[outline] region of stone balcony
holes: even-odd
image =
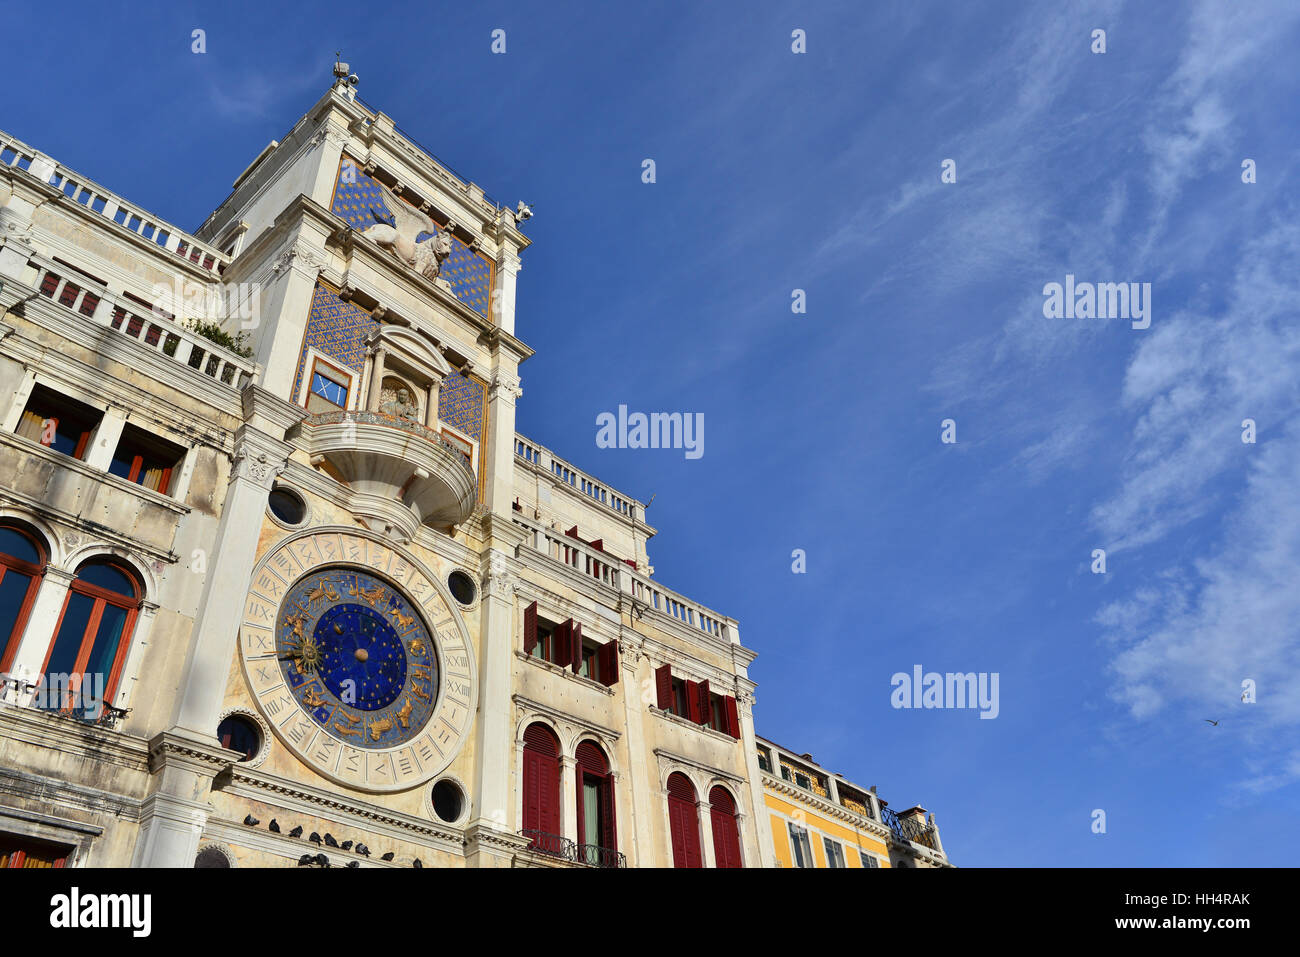
[[[352,490],[351,508],[369,522],[372,529],[409,541],[421,524],[443,529],[468,520],[477,499],[477,479],[463,453],[433,429],[413,421],[378,412],[342,411],[307,416],[298,427],[299,440],[315,466],[323,463]]]

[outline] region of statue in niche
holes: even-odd
[[[384,197],[383,208],[371,206],[371,214],[376,222],[364,230],[361,234],[393,254],[430,280],[438,280],[442,263],[451,252],[451,222],[445,230],[440,230],[429,216],[403,201],[383,183],[379,184]],[[426,241],[417,242],[417,237],[425,233],[432,234]],[[392,216],[392,225],[387,221]]]
[[[419,422],[419,407],[415,394],[407,384],[398,379],[385,378],[381,393],[380,412],[387,415],[412,421]]]

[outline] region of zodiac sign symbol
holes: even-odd
[[[413,639],[409,647],[410,654],[417,656],[423,656],[426,652],[426,647],[420,638]]]
[[[427,667],[419,664],[413,664],[410,670],[413,678],[420,680],[431,681],[430,675]]]
[[[304,705],[310,708],[325,706],[328,702],[321,696],[314,685],[308,687],[305,692],[302,701]]]
[[[372,741],[378,742],[383,734],[393,729],[393,724],[391,718],[383,718],[370,724],[369,729],[369,733]]]
[[[384,588],[380,585],[376,585],[370,589],[366,589],[360,586],[358,580],[354,578],[352,586],[348,591],[349,595],[360,598],[368,603],[373,608],[384,595]]]
[[[322,579],[315,588],[307,593],[306,598],[309,607],[314,605],[323,599],[327,598],[332,602],[338,601],[340,596],[334,589],[328,579]]]
[[[418,685],[413,683],[411,687],[412,693],[426,701],[432,700],[430,694],[424,690]]]
[[[409,729],[409,720],[413,707],[409,696],[405,701],[404,707],[396,714],[401,724],[404,729]]]
[[[361,737],[361,732],[354,729],[347,728],[336,722],[333,726],[335,730],[345,735]]]
[[[413,615],[404,615],[396,608],[390,609],[395,621],[401,629],[405,629],[409,628],[415,623],[415,619]]]
[[[360,721],[360,717],[343,711],[339,711],[338,715],[351,724],[355,726]]]

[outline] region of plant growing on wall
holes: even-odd
[[[191,319],[185,323],[186,328],[231,352],[242,357],[248,358],[252,356],[252,347],[246,344],[248,333],[244,332],[232,335],[220,327],[217,323],[203,320]]]

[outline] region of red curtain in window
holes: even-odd
[[[523,829],[559,836],[561,832],[559,793],[559,743],[553,732],[543,724],[535,723],[525,729],[523,763]],[[532,846],[545,845],[547,840],[530,835],[533,839]],[[548,846],[548,850],[557,850]]]
[[[698,868],[703,866],[699,828],[698,803],[694,787],[686,776],[677,771],[669,776],[667,784],[669,817],[673,856],[673,867],[678,868]]]
[[[740,844],[735,802],[729,792],[720,786],[716,786],[710,790],[711,820],[716,867],[721,868],[741,868]]]

